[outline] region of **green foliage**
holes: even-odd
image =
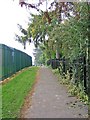
[[[57,75],[57,76],[59,79],[60,84],[62,84],[66,86],[67,86],[68,90],[69,93],[73,96],[75,96],[79,99],[86,104],[89,104],[88,98],[89,99],[87,94],[85,92],[82,84],[80,83],[78,84],[78,88],[77,86],[74,82],[73,84],[73,80],[70,80],[70,77],[68,76],[70,76],[68,72],[67,75],[66,75],[62,77],[59,73],[58,69],[56,70],[52,70],[55,75]]]
[[[26,70],[17,75],[17,76],[7,83],[2,86],[2,102],[3,100],[2,109],[2,118],[6,118],[4,119],[11,118],[17,118],[20,112],[20,110],[22,106],[24,103],[25,98],[30,90],[31,90],[33,85],[35,82],[36,75],[38,68],[36,67],[31,67]]]
[[[52,72],[57,75],[59,74],[59,73],[58,69],[52,69]]]
[[[76,96],[82,101],[86,104],[88,104],[88,96],[85,92],[82,85],[81,84],[80,82],[78,85],[78,88],[75,84],[71,84],[67,87],[69,88],[69,93],[70,93],[75,96]]]
[[[90,38],[90,34],[87,34],[90,32],[89,30],[89,26],[90,22],[88,12],[88,7],[87,2],[71,2],[66,3],[65,9],[64,11],[64,7],[62,11],[63,4],[65,3],[62,3],[58,2],[58,3],[55,7],[55,9],[48,12],[49,17],[51,18],[51,22],[49,23],[48,24],[47,17],[45,19],[45,13],[47,13],[47,11],[45,12],[41,12],[40,14],[36,15],[31,14],[32,19],[31,20],[29,26],[28,24],[27,34],[28,38],[33,38],[34,43],[36,47],[40,46],[42,50],[42,54],[39,58],[38,60],[41,61],[45,62],[45,60],[55,58],[55,57],[57,54],[57,53],[62,55],[62,58],[64,55],[66,59],[70,59],[69,60],[70,65],[72,65],[74,60],[79,59],[77,58],[84,54],[86,61],[88,61],[88,51],[89,53],[88,44],[89,44],[88,42]],[[72,91],[76,91],[74,94],[77,94],[77,92],[76,89],[80,87],[80,92],[80,96],[82,96],[84,87],[82,90],[81,86],[84,86],[82,85],[78,86],[73,86],[73,87]],[[68,79],[62,78],[63,82],[63,84],[65,83],[70,84],[71,81],[68,81],[69,78],[65,77]],[[78,75],[82,74],[82,66],[80,67],[78,67]],[[73,71],[75,75],[76,66],[74,65],[73,65]],[[61,16],[61,11],[65,16],[66,17],[62,19]],[[45,36],[48,36],[48,40],[46,40]],[[82,79],[78,78],[77,81],[79,81]],[[46,59],[43,59],[43,55],[44,57]],[[74,85],[74,80],[73,79],[73,83]]]
[[[43,43],[43,44],[45,47],[46,51],[43,52],[46,52],[48,59],[50,55],[51,59],[53,57],[55,57],[57,47],[58,49],[58,53],[61,53],[68,58],[68,57],[72,60],[77,57],[81,53],[86,51],[86,45],[87,41],[86,40],[87,36],[88,18],[88,10],[87,3],[79,2],[81,3],[67,3],[66,6],[67,9],[64,11],[63,11],[65,15],[67,16],[67,20],[64,19],[63,22],[58,20],[58,17],[62,16],[60,14],[62,13],[58,13],[58,10],[62,7],[64,6],[65,8],[64,3],[62,3],[58,2],[58,5],[55,5],[55,10],[52,10],[49,12],[40,12],[38,15],[30,14],[30,22],[28,25],[27,32],[25,29],[24,30],[20,24],[19,27],[22,33],[27,36],[22,37],[22,35],[19,40],[20,41],[24,41],[24,46],[27,40],[28,42],[27,38],[33,38],[34,43],[36,47]],[[49,17],[51,18],[51,22],[49,23],[48,23],[46,15],[46,13],[48,13]],[[69,8],[71,11],[72,15],[66,15],[66,13],[69,13]],[[49,37],[48,41],[46,41],[45,36],[48,35]],[[59,6],[60,5],[62,6]]]
[[[68,74],[63,75],[65,76],[60,75],[59,80],[61,84],[66,85],[66,86],[70,84],[71,80],[70,82],[69,72]]]

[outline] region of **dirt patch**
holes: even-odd
[[[19,117],[22,118],[24,118],[25,113],[28,108],[30,108],[30,107],[32,104],[32,94],[33,96],[35,86],[39,79],[40,74],[39,76],[39,69],[36,76],[36,78],[35,82],[32,88],[32,90],[30,90],[30,91],[26,97],[25,100],[23,107],[21,109]]]

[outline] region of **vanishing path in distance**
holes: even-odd
[[[32,95],[31,106],[29,107],[28,108],[24,114],[24,118],[85,118],[87,116],[88,112],[88,107],[74,97],[70,97],[69,93],[67,92],[67,88],[63,85],[60,84],[57,78],[52,72],[49,68],[43,67],[41,67],[39,71],[39,79],[35,86],[34,91],[34,93]]]

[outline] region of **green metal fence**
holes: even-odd
[[[32,57],[21,51],[7,46],[3,44],[0,44],[0,80],[2,80],[10,76],[20,70],[26,67],[31,66],[32,66]]]

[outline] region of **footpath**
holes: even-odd
[[[36,84],[34,88],[34,91],[31,97],[31,104],[28,108],[23,114],[24,116],[22,117],[27,118],[87,118],[88,110],[88,106],[84,105],[85,104],[81,102],[75,97],[71,97],[67,90],[66,86],[60,84],[57,78],[52,72],[49,68],[43,67],[41,67],[39,71],[39,79]]]

